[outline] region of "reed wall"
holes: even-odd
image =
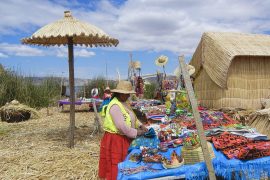
[[[216,84],[211,79],[204,68],[199,72],[194,83],[194,87],[197,95],[202,105],[211,108],[233,107],[237,108],[252,109],[261,109],[261,98],[266,98],[270,96],[270,57],[254,56],[236,56],[233,60],[230,66],[227,77],[227,89],[222,88]]]

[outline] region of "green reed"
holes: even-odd
[[[36,108],[48,107],[54,104],[59,98],[61,86],[60,88],[60,79],[55,77],[50,77],[46,78],[39,83],[34,82],[34,77],[26,77],[19,74],[18,71],[6,70],[0,65],[0,106],[5,105],[5,103],[9,102],[15,99],[22,103],[30,106]]]

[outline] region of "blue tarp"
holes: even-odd
[[[118,180],[135,180],[155,178],[169,176],[177,176],[184,175],[186,179],[205,179],[208,175],[206,166],[204,162],[191,165],[184,165],[178,168],[170,169],[164,169],[160,163],[145,163],[141,162],[137,163],[136,162],[132,162],[128,160],[130,155],[135,153],[139,153],[141,151],[138,149],[133,149],[129,154],[124,162],[118,164]],[[230,160],[226,158],[222,152],[216,151],[213,147],[216,157],[212,161],[216,175],[217,175],[229,180],[232,179],[239,179],[243,180],[248,179],[260,179],[260,177],[266,176],[270,177],[270,157],[265,157],[253,160],[245,161],[234,159]],[[132,168],[144,165],[151,164],[151,168],[157,170],[153,172],[149,171],[146,171],[135,174],[129,175],[125,175],[120,172],[120,169],[127,168]],[[160,153],[168,158],[174,149],[180,155],[182,147],[178,147],[176,148],[170,148],[166,153]]]
[[[133,149],[124,162],[118,164],[118,179],[125,180],[134,180],[145,179],[161,177],[168,176],[176,176],[185,175],[185,178],[190,179],[203,179],[207,176],[206,167],[205,163],[198,163],[194,165],[184,165],[178,168],[170,169],[164,169],[161,163],[149,163],[139,162],[141,163],[132,162],[128,160],[131,154],[142,152],[138,149]],[[132,168],[137,167],[142,165],[146,165],[148,164],[152,164],[151,168],[155,169],[158,171],[150,172],[152,171],[147,171],[131,175],[125,175],[120,172],[120,169],[125,168]],[[182,147],[178,147],[176,148],[169,148],[167,152],[163,153],[159,153],[170,159],[170,156],[174,149],[178,154],[180,154]]]

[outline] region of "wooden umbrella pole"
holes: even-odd
[[[209,176],[210,180],[214,180],[216,179],[212,163],[210,156],[209,150],[207,144],[206,138],[204,132],[203,126],[198,109],[197,101],[196,101],[193,89],[191,82],[190,77],[188,73],[184,59],[184,56],[180,56],[179,59],[180,66],[183,74],[185,86],[187,91],[192,108],[193,113],[195,120],[195,122],[201,144],[203,154],[207,167],[209,174]]]
[[[73,41],[72,37],[69,37],[68,39],[68,43],[69,67],[69,77],[70,95],[70,100],[71,104],[70,105],[70,119],[69,136],[69,146],[70,148],[74,148],[74,138],[75,120],[75,96],[74,79],[74,60],[73,45]]]

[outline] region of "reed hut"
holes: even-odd
[[[198,46],[191,60],[190,64],[194,66],[196,70],[193,76],[195,77],[194,88],[197,96],[203,106],[210,108],[217,108],[228,107],[250,109],[261,109],[261,98],[268,98],[270,94],[270,36],[266,35],[234,33],[207,32],[203,34]]]

